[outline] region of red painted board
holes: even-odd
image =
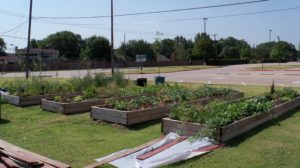
[[[215,150],[219,148],[223,147],[223,145],[211,145],[209,146],[208,146],[200,148],[199,149],[194,151],[195,152],[202,152]]]
[[[3,156],[0,156],[0,161],[4,162],[3,163],[11,168],[22,168],[20,166],[15,163],[15,162],[8,158]]]
[[[159,153],[160,153],[165,150],[173,146],[174,146],[179,143],[187,139],[185,138],[187,137],[180,137],[180,138],[175,140],[171,142],[161,146],[147,153],[141,155],[137,157],[137,159],[142,160],[144,160],[153,156]]]

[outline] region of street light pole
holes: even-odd
[[[269,41],[271,44],[272,38],[272,29],[270,29],[269,32]]]
[[[114,17],[113,4],[113,0],[111,0],[111,72],[113,76],[114,74]]]
[[[208,19],[209,18],[203,18],[204,22],[204,32],[206,35],[206,23]]]
[[[32,6],[33,0],[30,0],[30,4],[29,15],[29,20],[28,33],[27,46],[26,61],[26,79],[30,78],[29,77],[29,62],[30,50],[30,46],[31,32],[31,28],[32,12]]]

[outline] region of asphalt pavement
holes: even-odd
[[[287,70],[267,70],[269,71],[262,70],[251,70],[248,68],[260,66],[262,64],[248,64],[246,65],[238,65],[226,66],[218,68],[208,69],[189,71],[176,72],[172,73],[163,73],[159,75],[166,77],[166,81],[175,82],[197,83],[206,84],[218,84],[241,85],[253,85],[270,86],[274,79],[276,86],[287,86],[300,87],[300,68],[296,68]],[[87,74],[87,70],[69,70],[65,71],[60,71],[36,72],[32,72],[31,74],[36,76],[38,75],[56,77],[62,78],[81,77]],[[131,74],[126,76],[130,79],[134,79],[142,77],[148,78],[148,80],[154,80],[155,76],[158,76],[158,74]],[[1,77],[24,77],[24,72],[18,72],[16,73],[9,73],[1,74]],[[105,72],[109,72],[111,69],[99,69],[95,70],[90,70],[91,73]],[[297,61],[292,63],[282,64],[284,65],[300,65]],[[265,64],[265,66],[272,65],[279,65],[277,64]]]

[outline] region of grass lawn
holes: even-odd
[[[276,65],[268,66],[264,66],[264,69],[263,70],[284,70],[291,69],[300,68],[300,67],[299,63],[298,65],[287,65],[283,64],[281,65]],[[262,70],[262,68],[261,66],[257,66],[259,67],[248,68],[251,70]]]
[[[217,66],[213,66],[197,65],[189,65],[187,66],[164,66],[160,68],[160,72],[163,73],[167,73],[183,71],[199,70],[204,69],[217,68]],[[140,73],[140,68],[120,68],[119,71],[125,74],[136,74]],[[148,74],[159,73],[159,68],[157,67],[143,67],[143,74]]]
[[[81,167],[93,163],[93,159],[118,151],[122,149],[137,146],[160,136],[160,122],[152,122],[131,127],[130,129],[122,128],[109,124],[91,121],[88,113],[79,115],[66,116],[59,114],[42,111],[39,106],[24,108],[19,108],[6,104],[2,106],[2,118],[5,119],[0,125],[0,138],[24,148],[60,161],[70,164],[74,167]],[[300,109],[299,109],[278,120],[278,119],[251,132],[232,141],[223,149],[214,152],[202,158],[198,158],[176,164],[170,165],[165,167],[195,167],[199,168],[203,167],[226,167],[230,168],[235,167],[262,167],[273,167],[277,168],[286,167],[300,167],[300,162],[299,158],[300,154],[300,123]],[[256,95],[269,90],[269,87],[241,86],[225,86],[246,92],[246,96]],[[197,84],[186,84],[191,87],[197,87]]]

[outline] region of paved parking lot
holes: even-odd
[[[300,68],[296,69],[282,70],[264,71],[258,70],[256,71],[250,70],[247,68],[260,66],[260,64],[250,64],[246,65],[239,65],[227,66],[219,68],[200,70],[178,72],[161,74],[161,75],[166,77],[166,81],[177,82],[201,83],[204,84],[220,84],[247,85],[262,85],[266,86],[271,85],[274,79],[276,86],[289,86],[300,87]],[[84,76],[88,72],[85,70],[73,70],[69,71],[64,71],[54,72],[56,71],[43,72],[42,75],[51,76],[55,77],[56,76],[63,78],[80,77]],[[159,74],[143,74],[145,75],[137,74],[127,75],[127,77],[131,79],[135,79],[141,77],[145,77],[150,80],[154,80],[154,77]],[[24,73],[9,73],[1,75],[3,77],[24,77]],[[91,70],[92,73],[101,72],[109,72],[109,69],[100,69],[96,70]],[[291,64],[296,65],[294,64],[300,65],[300,63],[288,63],[287,65]],[[33,75],[39,75],[39,72],[34,72]],[[265,66],[272,65],[278,65],[276,64],[265,64]]]
[[[247,65],[240,65],[228,66],[220,68],[202,70],[188,71],[171,73],[165,74],[160,75],[165,76],[167,81],[178,82],[200,83],[205,84],[220,84],[247,85],[271,85],[274,79],[276,86],[289,86],[300,87],[300,69],[281,70],[271,71],[262,71],[258,70],[258,71],[249,70],[250,67],[255,67],[260,66],[257,64],[251,64]],[[153,80],[157,74],[149,74],[145,75],[127,75],[133,79],[140,77],[146,77]],[[298,63],[288,63],[291,64],[300,64]],[[270,65],[275,65],[273,64],[267,64]]]

